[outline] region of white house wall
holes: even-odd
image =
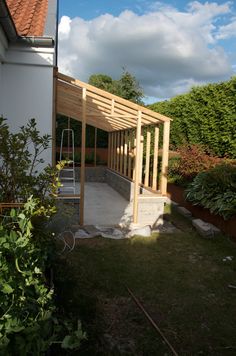
[[[0,114],[7,118],[9,125],[14,132],[18,131],[20,126],[25,125],[30,118],[35,118],[37,122],[37,126],[41,134],[48,134],[52,135],[52,122],[53,100],[53,67],[54,49],[48,48],[33,48],[20,46],[18,47],[10,47],[7,53],[4,61],[2,65],[2,76],[0,76],[0,85],[2,92],[0,102]],[[45,162],[51,164],[52,160],[51,149],[48,149],[44,154]]]

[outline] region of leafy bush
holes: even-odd
[[[47,351],[52,344],[60,342],[63,347],[71,348],[74,346],[78,347],[81,339],[85,338],[80,327],[80,333],[64,336],[62,341],[58,341],[58,336],[63,332],[72,331],[65,324],[61,323],[55,318],[54,293],[52,288],[45,277],[45,271],[48,264],[48,253],[52,238],[45,231],[33,229],[32,218],[43,213],[48,214],[47,210],[38,209],[38,202],[31,197],[25,205],[23,210],[19,211],[12,209],[10,215],[6,215],[2,221],[0,227],[0,263],[1,267],[0,284],[0,354],[9,355],[37,355],[42,354]]]
[[[170,139],[170,143],[173,149],[177,149],[184,144],[201,144],[210,149],[216,155],[220,157],[228,156],[230,158],[236,158],[236,132],[235,128],[236,122],[236,76],[230,80],[225,82],[195,87],[187,94],[179,95],[167,101],[156,103],[150,106],[151,109],[168,116],[172,118]]]
[[[226,220],[236,214],[236,165],[222,164],[215,167],[208,171],[199,173],[192,182],[186,190],[186,199],[191,202],[195,205],[199,205],[205,208],[208,208],[212,213],[220,215]]]
[[[179,157],[175,157],[170,159],[169,172],[169,176],[172,182],[178,183],[181,185],[186,185],[193,180],[194,177],[199,173],[210,169],[214,167],[222,161],[220,158],[213,156],[206,152],[202,146],[198,145],[186,145],[182,146],[178,149]]]
[[[41,157],[42,152],[48,148],[49,148],[51,137],[48,135],[41,136],[37,129],[35,119],[31,119],[27,125],[20,128],[20,132],[15,134],[11,133],[5,119],[0,118],[0,200],[6,202],[13,202],[22,201],[24,202],[32,195],[39,198],[43,204],[47,202],[50,193],[56,193],[56,185],[58,170],[48,166],[39,173],[36,169],[45,162]]]
[[[44,354],[52,344],[60,344],[62,348],[77,348],[84,336],[79,323],[75,331],[70,319],[61,320],[56,316],[57,312],[55,307],[54,292],[46,276],[46,271],[50,265],[49,257],[51,252],[55,253],[55,249],[52,243],[52,234],[48,233],[45,223],[56,210],[54,198],[58,187],[58,171],[64,166],[62,161],[54,169],[48,166],[38,174],[36,167],[44,161],[39,157],[43,151],[49,147],[50,137],[46,135],[41,137],[36,127],[36,121],[33,119],[15,135],[11,133],[4,119],[0,118],[0,201],[9,202],[23,201],[25,204],[23,209],[18,210],[12,209],[10,214],[0,215],[0,266],[1,270],[0,281],[0,354],[8,356],[15,355],[23,356]]]

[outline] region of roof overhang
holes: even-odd
[[[84,89],[86,89],[86,122],[88,124],[109,132],[134,128],[136,129],[138,113],[141,112],[143,126],[161,123],[172,120],[170,118],[149,109],[143,106],[134,103],[117,96],[76,79],[60,73],[56,73],[57,86],[56,107],[56,112],[63,115],[77,120],[82,121],[83,100],[82,95]]]

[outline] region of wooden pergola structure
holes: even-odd
[[[80,191],[80,224],[83,225],[84,219],[84,196],[85,168],[86,124],[90,125],[108,132],[108,168],[129,179],[134,181],[133,210],[133,222],[137,224],[138,214],[138,200],[140,185],[155,191],[157,190],[157,173],[159,141],[159,125],[164,124],[163,132],[162,161],[160,183],[158,191],[159,195],[166,195],[167,187],[168,154],[169,146],[170,118],[155,112],[149,109],[97,88],[74,78],[55,72],[55,78],[54,82],[56,95],[55,100],[55,112],[82,122],[81,156]],[[152,172],[150,172],[150,156],[151,150],[153,151]],[[146,127],[146,138],[144,147],[144,139],[142,127]],[[143,151],[145,147],[146,154],[145,165],[143,165]],[[150,126],[155,126],[154,137],[151,134]],[[53,126],[53,133],[55,134],[55,120]],[[55,153],[55,136],[54,137],[54,150]]]

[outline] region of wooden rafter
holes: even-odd
[[[87,124],[91,125],[109,132],[129,129],[137,126],[138,111],[142,113],[142,125],[148,125],[169,122],[170,118],[150,110],[144,107],[92,86],[79,80],[57,72],[55,75],[57,79],[57,113],[70,117],[82,122],[83,104],[82,95],[83,89],[86,89],[86,110]]]

